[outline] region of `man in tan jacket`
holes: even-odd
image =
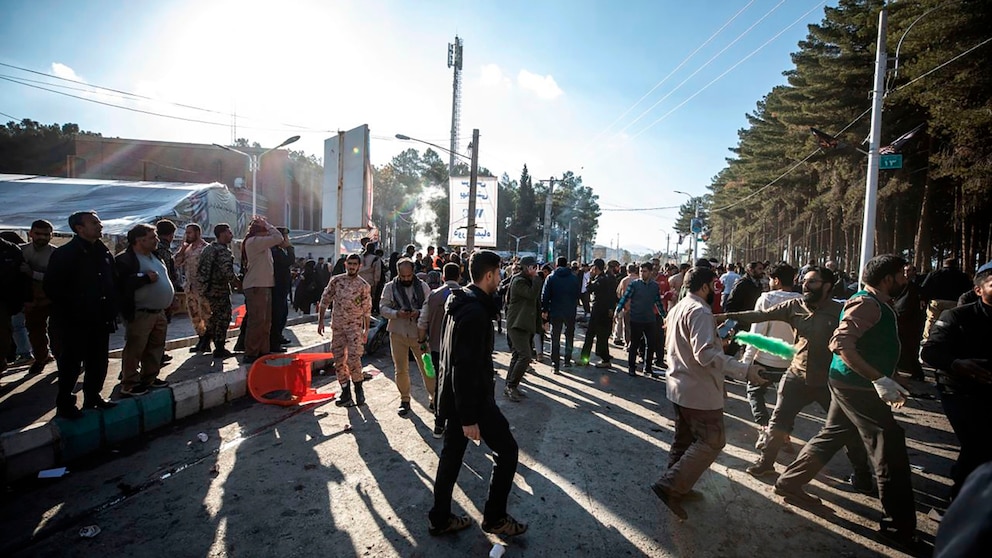
[[[401,416],[407,416],[411,408],[410,400],[409,351],[413,352],[419,370],[423,379],[432,412],[435,387],[435,379],[427,376],[423,361],[424,350],[418,342],[419,336],[417,322],[424,304],[430,294],[429,286],[415,276],[413,261],[407,258],[401,258],[397,263],[397,277],[384,286],[380,307],[380,314],[390,321],[386,327],[390,334],[390,342],[395,374],[395,382],[401,396],[401,403],[397,412]]]

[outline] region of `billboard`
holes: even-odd
[[[340,132],[337,136],[326,139],[324,146],[324,168],[322,204],[322,229],[332,229],[337,226],[339,185],[343,187],[341,194],[342,201],[341,226],[345,229],[370,229],[372,206],[372,186],[373,177],[369,154],[369,132],[367,124],[345,132]]]
[[[496,177],[477,177],[475,245],[479,247],[496,247],[497,239],[497,213],[498,185]],[[467,224],[470,181],[470,177],[452,177],[449,186],[450,201],[449,206],[449,233],[447,242],[449,246],[466,246]]]

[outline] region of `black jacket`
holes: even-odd
[[[273,260],[274,280],[273,294],[277,293],[285,297],[292,290],[292,275],[291,268],[295,261],[295,251],[293,247],[284,248],[277,246],[271,248],[271,252]]]
[[[151,279],[144,273],[139,276],[140,266],[132,247],[129,248],[115,256],[115,264],[118,281],[119,306],[122,317],[127,321],[133,321],[135,316],[135,294],[136,290],[151,283]],[[156,251],[152,251],[151,255],[165,263]],[[169,279],[160,276],[159,280]]]
[[[108,248],[100,241],[91,243],[77,236],[53,252],[43,282],[43,288],[47,297],[52,301],[52,319],[62,327],[106,327],[108,332],[116,331],[116,319],[118,312],[118,295],[115,287],[117,282],[113,257]]]
[[[965,273],[956,268],[944,267],[929,274],[922,284],[921,291],[923,298],[930,300],[942,300],[957,301],[960,296],[973,287],[973,283]]]
[[[951,363],[958,359],[986,359],[987,364],[992,366],[992,308],[980,301],[944,311],[931,328],[930,334],[921,351],[921,359],[938,370],[938,383],[968,390],[982,390],[986,393],[992,391],[992,386],[978,383],[966,378],[961,378],[951,371]]]
[[[494,298],[474,285],[465,288],[452,290],[447,302],[441,335],[440,358],[437,386],[436,409],[437,416],[443,419],[450,419],[464,426],[478,424],[480,416],[488,410],[497,409],[495,399],[495,371],[493,363],[494,339],[493,322],[498,312]]]
[[[598,276],[590,280],[587,291],[592,297],[591,316],[599,317],[611,315],[618,302],[618,298],[616,293],[617,283],[615,276],[607,273],[603,273]]]
[[[32,300],[32,287],[30,277],[21,271],[20,267],[24,262],[23,255],[19,246],[0,238],[0,303],[4,304],[5,311],[11,315],[18,314],[23,308],[24,302]]]
[[[754,310],[755,304],[762,293],[762,286],[749,276],[745,276],[736,282],[730,294],[724,307],[724,312],[741,312]],[[736,327],[739,331],[744,331],[750,329],[750,324],[742,321],[740,321]]]

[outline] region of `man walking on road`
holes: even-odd
[[[493,295],[499,284],[500,257],[494,252],[483,250],[473,254],[469,266],[472,283],[466,288],[453,289],[443,322],[438,383],[437,416],[448,423],[434,483],[434,504],[428,515],[428,530],[431,535],[437,536],[465,529],[471,525],[471,518],[451,513],[451,498],[469,440],[484,441],[493,452],[494,464],[487,501],[484,507],[482,529],[489,533],[510,536],[524,534],[528,525],[516,521],[506,510],[508,496],[513,483],[518,460],[518,447],[507,422],[495,402],[495,373],[492,356],[495,338],[492,321],[498,313]]]
[[[317,333],[323,336],[325,311],[331,307],[331,351],[334,355],[335,372],[343,392],[336,402],[336,406],[348,406],[363,405],[365,401],[361,358],[367,336],[372,307],[370,285],[358,275],[362,259],[358,254],[349,254],[345,262],[346,273],[332,276],[322,294],[318,308]],[[354,384],[354,400],[352,396],[352,384]]]
[[[581,279],[570,270],[567,258],[559,257],[556,262],[556,269],[544,282],[541,300],[542,318],[551,322],[551,358],[555,374],[559,374],[561,366],[561,335],[564,328],[565,339],[564,368],[572,367],[571,359],[573,347],[576,318],[576,310],[580,297],[580,287]]]
[[[711,308],[715,292],[716,273],[711,269],[696,267],[688,273],[686,279],[688,294],[672,308],[667,320],[668,324],[666,343],[669,367],[667,377],[667,396],[675,408],[675,436],[669,452],[668,470],[650,488],[676,516],[684,520],[688,517],[682,503],[700,477],[716,459],[726,442],[724,419],[724,376],[760,383],[762,367],[754,365],[749,366],[724,353],[716,328]]]
[[[209,245],[202,237],[202,230],[199,224],[191,223],[185,227],[184,241],[174,258],[175,265],[183,269],[185,276],[185,284],[184,289],[186,300],[187,312],[194,330],[199,337],[197,344],[190,349],[191,353],[209,352],[210,348],[211,336],[206,328],[210,315],[210,306],[198,276],[198,266],[203,250]]]
[[[423,361],[423,350],[420,343],[417,323],[425,303],[431,292],[426,283],[415,276],[413,261],[402,257],[397,263],[397,277],[384,286],[380,306],[380,314],[389,321],[387,327],[390,340],[391,354],[394,366],[395,380],[401,399],[398,415],[405,418],[411,410],[411,387],[409,353],[413,353],[428,396],[430,410],[432,411],[435,392],[435,379],[428,376]]]
[[[166,263],[160,259],[156,250],[159,243],[155,227],[140,223],[127,232],[128,248],[116,256],[115,262],[120,288],[120,304],[126,332],[125,343],[122,353],[122,377],[120,395],[130,397],[144,395],[149,389],[166,387],[168,382],[158,379],[167,337],[167,325],[166,311],[172,304],[175,294]]]
[[[43,283],[44,292],[52,302],[52,314],[51,327],[63,341],[62,351],[58,356],[58,393],[56,401],[57,415],[72,419],[79,418],[83,415],[75,405],[73,389],[85,364],[83,407],[101,409],[113,407],[116,403],[104,400],[101,394],[107,373],[108,361],[109,334],[116,330],[116,317],[118,313],[116,285],[113,256],[101,240],[103,225],[95,212],[85,211],[72,214],[67,222],[76,235],[72,240],[52,253]]]
[[[600,362],[594,366],[605,369],[611,367],[611,356],[609,350],[609,344],[613,315],[617,301],[616,289],[617,285],[615,276],[606,271],[606,264],[602,259],[596,258],[590,271],[592,277],[589,284],[588,289],[592,299],[592,306],[585,339],[582,347],[579,360],[581,365],[588,365],[593,344],[595,339],[596,354],[600,357]]]
[[[655,344],[659,338],[658,331],[659,323],[658,316],[665,316],[659,289],[653,278],[653,266],[649,261],[640,265],[640,277],[631,281],[618,302],[617,311],[628,310],[630,314],[630,336],[628,348],[628,374],[636,377],[636,360],[639,348],[643,343],[644,349],[644,373],[651,373],[655,358],[661,349]]]
[[[441,330],[445,312],[445,306],[452,292],[461,288],[458,282],[460,275],[459,265],[452,263],[443,264],[442,272],[445,283],[432,291],[424,305],[417,323],[418,329],[418,343],[422,346],[429,343],[430,357],[435,370],[439,370],[440,360]],[[435,438],[440,438],[444,430],[444,421],[436,417],[433,433]],[[436,393],[431,393],[432,397],[436,398]]]
[[[526,256],[520,260],[521,271],[510,280],[507,299],[507,337],[512,349],[512,354],[508,370],[504,395],[513,402],[519,402],[524,394],[518,387],[533,357],[531,341],[538,328],[537,301],[537,292],[534,287],[534,283],[538,267],[536,257]]]
[[[789,500],[808,505],[819,503],[819,499],[805,492],[803,488],[853,435],[858,435],[866,446],[876,474],[879,495],[885,514],[880,523],[880,534],[902,544],[915,545],[916,511],[904,430],[895,420],[891,409],[901,407],[910,393],[893,379],[899,357],[899,344],[895,313],[891,305],[893,295],[898,294],[905,285],[904,260],[896,255],[880,255],[869,260],[863,272],[864,289],[853,294],[846,302],[838,326],[829,344],[833,354],[829,376],[832,399],[825,424],[817,435],[805,445],[797,458],[778,479],[774,491]]]
[[[233,238],[233,232],[228,224],[222,223],[214,227],[215,241],[202,249],[197,269],[197,279],[210,308],[210,317],[206,327],[207,334],[212,338],[215,348],[212,354],[214,358],[226,359],[235,355],[225,348],[227,334],[231,319],[232,308],[230,295],[232,286],[239,287],[239,281],[234,271],[234,258],[229,246]]]

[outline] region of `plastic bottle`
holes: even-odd
[[[421,344],[420,348],[423,353],[421,358],[424,365],[425,371],[428,377],[432,378],[436,378],[436,373],[432,359],[426,343],[425,344]]]

